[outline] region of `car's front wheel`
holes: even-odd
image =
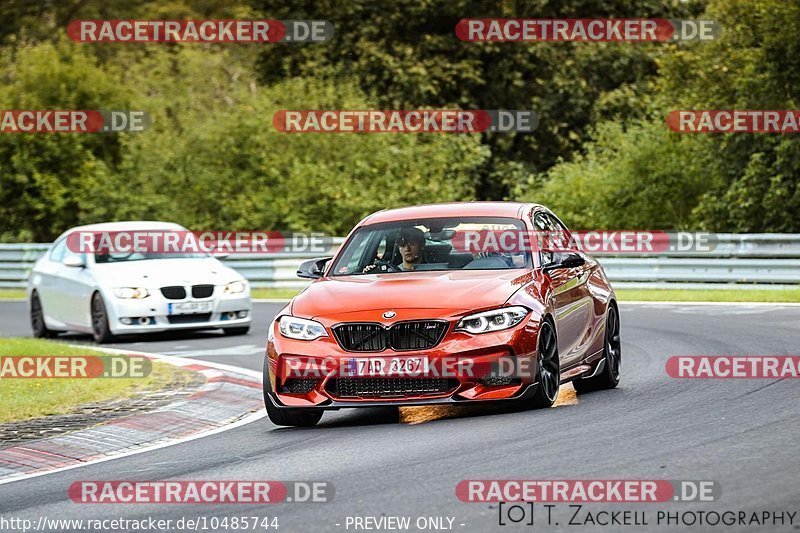
[[[316,425],[320,420],[323,414],[323,409],[307,408],[292,409],[290,408],[279,408],[274,405],[268,396],[272,392],[271,387],[268,370],[268,359],[265,358],[263,373],[263,380],[262,385],[264,401],[267,413],[270,420],[275,424],[281,426],[308,427]]]
[[[48,329],[45,322],[44,310],[37,293],[33,291],[30,304],[30,319],[33,335],[36,338],[53,338],[57,333]]]
[[[578,393],[607,389],[614,389],[618,384],[620,379],[621,359],[621,344],[619,315],[615,305],[610,305],[607,315],[604,344],[604,364],[604,368],[599,374],[591,378],[580,379],[573,382],[573,386]]]
[[[104,302],[99,292],[95,292],[92,297],[91,304],[92,329],[95,342],[99,344],[107,343],[113,341],[113,335],[109,327],[108,316]]]
[[[537,380],[539,384],[532,400],[533,408],[550,408],[557,399],[560,386],[560,366],[555,329],[550,322],[544,321],[540,327],[538,343],[538,349]]]

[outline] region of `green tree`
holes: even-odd
[[[46,240],[82,219],[82,206],[94,197],[93,183],[110,179],[110,166],[121,158],[121,137],[108,135],[3,133],[0,137],[0,235],[39,240]],[[46,43],[24,46],[12,53],[5,49],[1,59],[4,82],[0,87],[0,98],[5,109],[127,109],[130,94],[116,83],[114,69],[101,69],[92,55],[70,43],[62,41],[56,44]]]
[[[296,76],[330,77],[330,84],[354,80],[379,106],[387,108],[448,107],[487,109],[533,109],[541,115],[539,130],[531,134],[486,135],[483,140],[492,153],[482,171],[477,193],[479,199],[503,199],[526,174],[545,171],[562,158],[567,158],[587,140],[590,126],[610,113],[636,117],[642,110],[635,102],[657,71],[655,59],[664,45],[620,43],[463,43],[454,36],[455,24],[462,18],[499,17],[564,18],[608,17],[612,18],[683,17],[701,12],[704,2],[681,2],[658,0],[573,0],[569,2],[488,0],[368,1],[303,0],[290,3],[265,0],[257,4],[269,18],[324,19],[332,21],[337,31],[331,43],[308,46],[281,46],[264,48],[258,69],[262,80],[272,83]]]
[[[594,136],[572,160],[566,160],[515,189],[519,198],[542,199],[568,211],[567,218],[584,227],[689,227],[719,231],[759,232],[764,231],[800,231],[800,176],[799,139],[794,135],[743,133],[722,134],[674,133],[666,129],[665,118],[672,109],[798,109],[797,89],[800,78],[800,5],[782,0],[711,0],[703,17],[719,22],[724,30],[720,39],[710,42],[667,45],[659,60],[658,76],[638,104],[648,118],[640,123],[618,120],[597,123]]]

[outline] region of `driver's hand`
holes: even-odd
[[[370,264],[365,267],[362,272],[365,273],[367,273],[374,269],[378,265],[372,264]]]

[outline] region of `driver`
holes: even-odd
[[[424,261],[423,257],[423,253],[425,246],[425,237],[423,231],[415,227],[407,227],[400,230],[397,239],[397,243],[402,259],[402,263],[397,267],[401,271],[414,271],[416,265]],[[369,272],[379,265],[372,264],[364,267],[364,273]]]

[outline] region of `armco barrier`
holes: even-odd
[[[673,252],[663,255],[652,256],[628,254],[596,254],[615,287],[696,287],[783,288],[800,285],[800,234],[718,234],[718,244],[713,252]],[[320,255],[303,253],[281,253],[277,254],[233,254],[224,259],[225,263],[240,272],[249,279],[254,287],[299,288],[306,286],[308,282],[296,277],[297,266],[304,260]],[[20,288],[25,286],[28,273],[33,264],[48,248],[48,244],[0,244],[0,288]],[[342,242],[342,238],[332,238],[325,242],[332,253]]]

